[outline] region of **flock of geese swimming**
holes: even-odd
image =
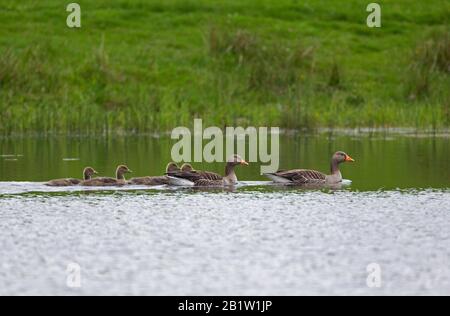
[[[231,186],[237,184],[238,180],[235,171],[235,167],[239,165],[248,165],[248,163],[238,155],[234,154],[228,159],[225,168],[225,175],[223,176],[213,172],[196,170],[188,163],[183,164],[180,169],[174,162],[168,163],[165,174],[161,176],[150,176],[133,178],[126,180],[124,175],[133,172],[125,165],[119,165],[116,170],[116,177],[92,177],[98,173],[91,167],[86,167],[83,171],[83,179],[77,179],[71,178],[50,180],[46,185],[51,186],[72,186],[76,185],[87,186],[113,186],[136,185],[144,185],[148,186],[161,185],[193,186],[202,187],[218,187]],[[342,176],[339,168],[339,164],[345,162],[355,162],[352,158],[344,152],[338,151],[331,157],[331,173],[328,175],[315,170],[304,169],[280,170],[274,173],[270,173],[264,174],[275,183],[290,185],[321,184],[336,184],[342,182]]]

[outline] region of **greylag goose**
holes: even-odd
[[[130,184],[139,185],[158,185],[169,184],[169,178],[165,175],[163,176],[151,176],[141,177],[131,178],[128,183]],[[166,174],[170,174],[175,172],[180,171],[180,169],[176,163],[172,162],[171,162],[167,164],[166,169]]]
[[[83,171],[83,180],[78,179],[72,178],[60,179],[56,179],[48,181],[45,185],[50,186],[69,186],[76,185],[80,184],[84,179],[84,181],[89,180],[91,179],[93,175],[97,174],[97,172],[91,167],[85,167]]]
[[[195,170],[192,166],[192,165],[188,163],[184,163],[181,167],[180,169],[182,170],[180,171],[187,172],[195,171]]]
[[[83,181],[80,184],[84,186],[114,186],[125,185],[126,183],[125,176],[123,176],[127,173],[133,172],[125,165],[119,165],[116,170],[116,178],[106,177],[99,177]]]
[[[169,175],[170,183],[176,185],[183,185],[198,186],[207,187],[205,186],[213,187],[226,186],[233,185],[237,183],[237,177],[235,173],[235,166],[240,165],[247,165],[249,164],[238,155],[232,155],[227,161],[225,168],[225,176],[222,176],[216,173],[205,171],[191,170],[193,171],[183,171]]]
[[[339,164],[345,162],[354,162],[354,159],[352,158],[344,152],[339,151],[332,155],[331,162],[331,174],[327,175],[318,171],[314,170],[303,169],[283,170],[278,171],[274,173],[270,173],[264,174],[276,183],[280,183],[294,185],[299,185],[312,183],[319,184],[334,184],[342,182],[342,177],[341,173],[339,169]]]
[[[180,179],[184,179],[188,181],[193,183],[199,180],[199,179],[216,180],[220,180],[224,177],[216,173],[207,171],[196,170],[188,163],[184,163],[181,168],[181,170],[170,173],[167,174],[170,176],[174,176]]]

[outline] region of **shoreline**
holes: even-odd
[[[425,137],[429,137],[450,138],[450,128],[437,129],[425,128],[399,127],[375,127],[341,128],[343,127],[333,128],[322,127],[314,129],[296,129],[280,128],[279,134],[285,136],[304,136],[309,137],[327,134],[335,136],[362,136],[367,137],[384,135],[389,136],[416,137],[418,138]],[[0,139],[35,138],[51,138],[55,137],[82,138],[90,137],[95,138],[122,137],[140,137],[163,138],[170,137],[172,131],[144,132],[125,131],[115,131],[95,133],[52,132],[36,132],[14,133],[7,135],[0,135]],[[274,134],[269,129],[268,134]]]

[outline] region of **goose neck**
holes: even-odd
[[[334,174],[339,174],[340,172],[339,166],[339,162],[335,159],[332,159],[331,161],[330,168],[332,176]]]
[[[235,165],[232,163],[227,163],[225,169],[225,178],[226,178],[232,182],[237,182],[237,177],[235,173]]]
[[[116,179],[119,180],[125,180],[124,173],[124,172],[118,169],[117,171],[116,169]]]

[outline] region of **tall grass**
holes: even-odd
[[[359,24],[358,1],[350,0],[342,7],[334,4],[336,13],[329,13],[329,4],[314,1],[296,4],[289,0],[265,1],[263,5],[257,0],[219,2],[170,0],[164,3],[128,0],[80,4],[89,7],[80,30],[69,30],[61,24],[65,19],[56,0],[43,0],[38,3],[18,5],[11,1],[7,10],[0,12],[0,20],[5,21],[0,36],[0,134],[30,132],[108,133],[169,131],[175,126],[192,124],[193,117],[202,117],[206,124],[279,126],[287,128],[409,126],[424,128],[449,128],[450,45],[448,28],[441,28],[446,18],[441,13],[441,3],[435,1],[429,14],[424,17],[419,4],[409,4],[408,8],[414,19],[404,15],[402,3],[393,8],[399,25],[392,23],[378,30],[371,30]],[[432,25],[424,30],[423,24]]]
[[[410,74],[408,87],[409,97],[412,99],[418,99],[428,97],[432,94],[434,88],[439,89],[439,81],[442,79],[447,79],[450,74],[450,31],[446,30],[438,32],[434,32],[427,38],[418,44],[413,54],[409,72]]]
[[[209,49],[211,54],[215,60],[220,66],[216,75],[219,76],[230,69],[237,69],[238,74],[249,91],[260,93],[265,97],[272,93],[275,96],[283,95],[290,91],[296,90],[302,85],[306,78],[310,77],[313,73],[314,57],[314,47],[304,47],[299,43],[294,42],[290,46],[283,43],[265,43],[255,35],[247,31],[239,29],[235,31],[225,30],[218,31],[217,27],[212,27],[209,32]],[[234,78],[236,81],[240,78]]]

